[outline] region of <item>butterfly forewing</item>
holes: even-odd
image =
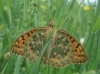
[[[71,45],[74,49],[75,53],[73,58],[72,63],[83,63],[87,62],[88,58],[87,59],[87,55],[83,47],[72,35],[65,31],[60,29],[60,31],[65,32],[67,36],[67,37],[71,43]]]
[[[71,35],[67,33],[67,35],[72,44],[72,45],[74,48],[75,54],[73,58],[72,63],[83,63],[87,62],[88,58],[87,59],[87,55],[82,45]]]
[[[14,41],[15,42],[11,45],[11,49],[10,50],[14,53],[20,55],[25,56],[24,51],[25,53],[24,48],[25,42],[26,42],[28,38],[29,40],[29,37],[33,35],[37,30],[38,32],[38,28],[37,28],[35,29],[34,29],[22,35]],[[40,27],[43,28],[45,27]]]

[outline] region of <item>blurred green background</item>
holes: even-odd
[[[67,31],[71,34],[79,41],[82,43],[87,53],[88,57],[88,62],[84,64],[72,64],[63,68],[57,69],[53,67],[44,65],[40,65],[37,69],[38,69],[38,74],[100,74],[100,28],[100,0],[57,0],[0,0],[0,74],[32,74],[32,71],[34,67],[34,63],[31,62],[23,57],[19,56],[14,54],[9,51],[10,47],[14,40],[24,33],[34,28],[40,27],[43,26],[47,26],[48,24],[51,20],[55,20],[56,24],[57,25],[61,25],[59,28],[63,29]],[[37,7],[34,6],[34,2],[37,6]]]

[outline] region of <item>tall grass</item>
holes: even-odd
[[[100,5],[100,1],[98,0],[97,6],[96,3],[89,3],[87,4],[81,1],[82,2],[81,6],[80,4],[81,3],[76,0],[49,0],[51,1],[47,0],[0,0],[0,73],[3,74],[31,74],[36,70],[37,70],[37,74],[93,74],[100,74],[100,63],[99,65],[100,59],[100,24],[100,8],[99,10]],[[41,59],[38,60],[35,64],[31,62],[27,59],[18,55],[14,54],[9,51],[10,47],[14,40],[22,34],[30,30],[31,29],[36,28],[42,26],[47,26],[48,24],[51,20],[55,20],[57,26],[60,26],[58,27],[67,31],[73,35],[79,41],[82,39],[84,39],[84,41],[83,45],[87,53],[88,57],[88,62],[84,64],[72,64],[63,68],[57,69],[53,67],[44,65],[42,63],[39,67],[39,63]],[[37,9],[34,5],[34,3],[36,4],[38,8]],[[45,44],[44,49],[46,48],[46,45]],[[44,13],[44,14],[42,13],[43,11]]]

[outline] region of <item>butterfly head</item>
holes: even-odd
[[[55,24],[54,20],[52,20],[49,24],[49,26],[53,28]]]

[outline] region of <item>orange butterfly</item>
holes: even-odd
[[[56,30],[53,37],[52,38],[50,43],[47,48],[47,49],[44,54],[42,58],[41,63],[53,66],[57,68],[63,67],[72,63],[83,63],[87,62],[88,58],[87,59],[87,55],[84,49],[80,43],[70,34],[64,30],[60,29],[56,29]],[[42,27],[36,28],[22,35],[16,40],[15,41],[12,45],[11,47],[11,51],[16,54],[24,56],[30,60],[30,61],[35,62],[39,56],[46,41],[52,30],[54,25],[54,21],[51,21],[49,25],[50,26],[44,27]]]

